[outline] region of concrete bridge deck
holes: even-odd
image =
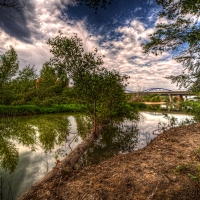
[[[132,94],[137,93],[144,94],[148,94],[146,95],[150,94],[165,95],[184,95],[182,96],[196,95],[194,93],[186,91],[151,91],[147,92],[149,91],[145,91],[143,92],[132,92]]]

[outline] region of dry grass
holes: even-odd
[[[40,199],[46,199],[85,200],[107,200],[116,199],[127,200],[131,199],[136,200],[156,200],[160,199],[165,200],[200,200],[200,132],[200,123],[184,127],[178,127],[167,131],[160,135],[145,148],[131,153],[120,155],[94,166],[90,166],[82,169],[73,171],[70,176],[51,187],[51,182],[39,190],[37,198]]]

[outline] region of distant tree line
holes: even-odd
[[[36,73],[36,69],[32,66],[29,65],[19,71],[19,66],[18,57],[16,52],[12,46],[10,49],[2,55],[1,54],[0,61],[0,105],[14,105],[12,106],[20,105],[31,105],[48,106],[52,104],[69,103],[70,100],[69,95],[70,90],[69,85],[69,80],[66,74],[59,75],[55,69],[49,63],[45,63],[42,68],[40,72],[39,77]]]
[[[4,105],[3,109],[5,110],[5,106],[35,105],[41,107],[49,107],[61,104],[70,104],[83,105],[86,109],[87,115],[93,119],[95,128],[97,124],[115,119],[122,119],[127,118],[134,119],[138,119],[138,112],[134,106],[128,104],[127,96],[124,91],[128,83],[127,81],[129,77],[125,75],[121,75],[118,71],[113,70],[109,70],[103,66],[103,58],[98,55],[98,50],[96,49],[92,52],[84,52],[82,40],[75,34],[70,38],[63,35],[60,31],[59,35],[54,38],[49,39],[47,43],[51,47],[50,51],[53,56],[48,62],[44,63],[38,76],[36,73],[36,69],[32,66],[29,65],[20,70],[19,67],[19,63],[17,54],[12,45],[9,50],[0,56],[0,105]],[[70,80],[72,87],[69,87],[69,80]]]

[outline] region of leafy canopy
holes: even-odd
[[[183,73],[179,76],[171,76],[166,78],[171,79],[173,83],[176,82],[181,87],[187,87],[192,86],[191,89],[194,89],[194,86],[197,84],[196,81],[200,82],[199,81],[200,47],[200,23],[199,19],[200,13],[200,0],[156,0],[157,4],[162,6],[162,10],[159,14],[159,18],[166,18],[167,21],[156,25],[156,31],[150,35],[150,40],[147,44],[143,45],[143,49],[145,53],[152,53],[156,55],[161,54],[164,52],[170,52],[173,56],[176,61],[180,63],[184,66]]]
[[[124,90],[127,85],[127,76],[122,76],[116,71],[110,71],[103,67],[103,62],[102,57],[97,55],[98,50],[96,49],[92,52],[85,52],[83,48],[82,40],[75,34],[70,38],[66,37],[60,32],[58,36],[54,38],[48,40],[47,44],[51,45],[51,53],[54,55],[50,62],[55,68],[58,72],[67,74],[72,82],[75,92],[80,103],[86,104],[88,112],[94,118],[94,123],[102,121],[109,117],[109,118],[120,117],[118,116],[124,117],[127,113],[123,112],[124,108],[123,106],[126,101],[126,95],[124,94]]]
[[[96,11],[95,13],[97,12],[98,8],[101,8],[106,9],[107,5],[109,5],[114,1],[112,0],[74,0],[80,4],[84,3],[85,1],[86,6],[88,6],[90,8],[94,9]]]
[[[16,52],[12,46],[10,46],[10,50],[9,50],[4,54],[0,56],[0,87],[7,82],[11,80],[12,77],[16,74],[18,69],[19,69],[18,61],[18,57]]]

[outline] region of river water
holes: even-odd
[[[69,153],[86,138],[86,132],[91,127],[91,123],[86,116],[78,115],[71,115],[61,113],[63,114],[51,114],[26,117],[4,118],[0,119],[0,199],[5,200],[15,200],[27,190],[34,183],[45,175],[50,170],[55,166],[56,160],[60,160]],[[121,153],[127,153],[144,147],[157,136],[152,132],[158,129],[158,124],[166,125],[169,121],[163,117],[163,114],[158,112],[140,112],[142,119],[138,123],[127,121],[117,125],[109,126],[96,142],[91,147],[84,155],[76,167],[95,164]],[[186,118],[190,119],[193,117],[185,114],[169,114],[170,117],[174,117],[180,122]]]

